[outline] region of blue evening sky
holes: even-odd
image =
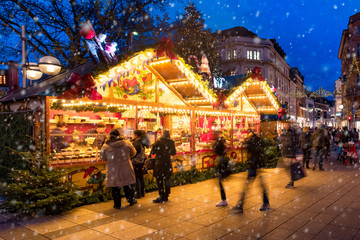
[[[343,29],[346,29],[350,16],[360,11],[360,0],[346,0],[342,1],[334,0],[261,0],[257,1],[243,0],[202,0],[200,1],[194,1],[199,10],[205,15],[207,27],[213,30],[222,30],[238,26],[242,26],[257,34],[259,37],[268,39],[275,38],[287,54],[286,60],[291,67],[297,67],[301,72],[305,78],[305,84],[309,90],[316,91],[320,86],[330,91],[334,90],[334,81],[341,76],[341,62],[337,57],[338,52]],[[174,12],[183,12],[183,6],[179,3],[173,5]]]

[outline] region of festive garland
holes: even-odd
[[[117,107],[106,106],[98,105],[93,105],[75,106],[64,106],[60,103],[52,103],[50,107],[55,110],[73,110],[77,112],[83,112],[87,111],[96,112],[112,112],[121,113],[126,111],[124,109],[120,109]]]

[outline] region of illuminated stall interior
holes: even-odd
[[[99,148],[93,146],[99,135],[87,133],[100,122],[105,124],[105,133],[107,134],[114,128],[120,128],[127,138],[131,138],[134,129],[142,129],[146,131],[152,143],[160,137],[160,130],[167,127],[171,132],[171,136],[176,144],[178,165],[185,168],[193,166],[200,167],[212,166],[206,158],[210,153],[215,139],[215,132],[222,131],[229,145],[234,152],[242,148],[242,141],[253,131],[260,132],[260,114],[276,112],[279,107],[276,98],[266,83],[250,78],[233,91],[225,101],[229,108],[213,107],[219,101],[207,82],[202,80],[202,76],[193,72],[190,67],[180,58],[159,57],[153,49],[138,53],[130,59],[95,77],[96,83],[95,89],[102,96],[101,100],[92,100],[87,97],[72,99],[50,98],[49,105],[50,110],[48,136],[51,140],[57,137],[63,137],[69,146],[56,152],[53,148],[48,150],[55,153],[53,160],[53,165],[60,165],[99,162]],[[58,122],[67,122],[67,128],[62,136],[51,133]],[[245,160],[241,152],[241,157],[236,154],[238,160]],[[146,149],[148,154],[150,149]]]

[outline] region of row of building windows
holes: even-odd
[[[247,50],[247,59],[256,60],[260,60],[260,51],[256,50]],[[228,50],[226,56],[226,60],[234,59],[238,58],[237,50],[235,49],[233,50]]]

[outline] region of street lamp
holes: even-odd
[[[24,25],[21,26],[22,32],[22,38],[21,36],[22,44],[22,63],[23,83],[23,87],[26,87],[26,79],[33,80],[37,80],[41,78],[43,73],[47,74],[48,75],[56,75],[60,72],[61,68],[61,65],[58,59],[54,58],[56,57],[48,56],[43,57],[39,60],[39,64],[34,63],[30,62],[31,63],[26,63],[26,30]]]

